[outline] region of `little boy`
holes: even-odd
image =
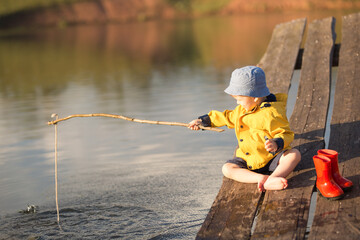
[[[235,69],[232,73],[229,86],[225,89],[225,93],[231,95],[237,102],[238,106],[233,110],[226,110],[223,112],[213,110],[207,114],[194,120],[189,123],[189,128],[193,130],[200,130],[199,125],[217,127],[226,126],[229,128],[234,128],[238,142],[238,146],[235,158],[227,161],[223,166],[222,171],[225,177],[244,183],[257,183],[259,191],[284,189],[288,186],[286,178],[294,169],[300,161],[301,157],[299,150],[289,148],[294,138],[294,133],[290,130],[288,121],[286,115],[286,108],[287,94],[271,94],[266,84],[265,74],[261,68],[253,66],[248,66],[239,69]],[[267,176],[266,173],[272,173]]]

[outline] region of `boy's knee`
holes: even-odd
[[[288,152],[290,159],[291,160],[297,163],[299,163],[301,160],[301,154],[299,150],[294,148],[289,150],[288,151]]]
[[[295,149],[292,149],[295,155],[294,159],[295,157],[295,161],[299,162],[298,163],[301,161],[301,154],[299,150],[294,148]]]
[[[234,167],[232,163],[225,163],[222,167],[222,172],[224,176],[230,178],[231,174],[231,171]]]

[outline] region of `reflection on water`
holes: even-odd
[[[30,237],[59,238],[67,237],[72,238],[108,236],[131,239],[190,239],[195,236],[221,184],[221,165],[227,158],[231,157],[235,142],[232,130],[221,133],[190,131],[186,128],[137,124],[120,120],[99,118],[73,119],[59,124],[59,200],[62,226],[65,232],[59,232],[56,223],[53,168],[54,128],[46,124],[52,113],[57,112],[61,117],[79,113],[113,113],[142,119],[186,122],[213,109],[234,108],[235,102],[223,92],[231,72],[236,67],[257,63],[266,49],[273,27],[278,23],[305,16],[312,18],[342,15],[321,12],[310,14],[298,13],[294,15],[252,15],[169,22],[149,22],[119,25],[91,26],[81,26],[62,29],[48,29],[0,39],[0,183],[0,231],[5,237],[24,238]],[[27,204],[39,205],[39,213],[20,215],[19,210],[26,208]]]

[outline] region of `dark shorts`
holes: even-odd
[[[272,159],[263,167],[259,169],[251,170],[252,171],[258,173],[265,174],[269,174],[275,170],[278,164],[280,157],[283,155],[284,151],[283,151],[278,154]],[[237,165],[241,168],[248,169],[247,162],[241,158],[237,157],[234,158],[227,161],[225,162],[228,163],[232,163]]]

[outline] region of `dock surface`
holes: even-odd
[[[295,139],[291,145],[302,153],[302,160],[295,170],[288,178],[289,187],[282,191],[267,191],[263,193],[258,192],[256,184],[239,183],[224,177],[222,185],[198,234],[195,239],[348,239],[360,239],[360,191],[359,187],[360,173],[360,13],[342,17],[342,36],[340,44],[335,44],[336,39],[335,26],[337,20],[331,17],[310,22],[306,28],[306,19],[300,19],[277,25],[274,30],[266,52],[258,65],[265,70],[269,89],[273,93],[288,92],[295,69],[300,69],[300,79],[296,102],[290,120],[291,129],[295,132]],[[328,148],[339,152],[339,168],[343,176],[351,180],[354,184],[352,191],[348,192],[342,200],[331,201],[319,196],[317,197],[314,216],[311,228],[308,227],[311,198],[315,190],[316,174],[312,158],[319,149],[325,148],[325,130],[327,123],[333,67],[337,67],[337,78],[335,90],[333,111],[330,126],[330,136]],[[305,40],[304,49],[300,46]]]

